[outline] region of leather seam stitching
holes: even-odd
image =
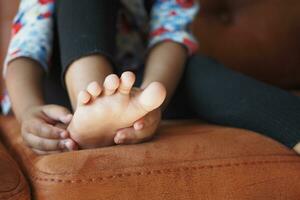
[[[164,169],[150,170],[142,172],[142,171],[133,172],[127,173],[116,173],[118,174],[103,177],[99,177],[86,179],[78,179],[74,180],[70,179],[45,178],[41,178],[37,176],[33,176],[32,179],[35,181],[49,182],[62,183],[67,183],[71,184],[76,183],[95,182],[99,182],[112,179],[125,177],[136,176],[145,176],[153,174],[167,174],[176,172],[189,171],[193,171],[207,169],[213,169],[231,167],[238,167],[243,165],[250,166],[258,165],[271,164],[293,163],[300,163],[300,161],[298,160],[289,160],[269,161],[266,160],[264,161],[242,162],[238,163],[232,163],[213,165],[206,165],[190,167],[181,167],[172,169],[170,168]]]
[[[51,176],[52,175],[73,175],[78,173],[67,172],[65,173],[52,173],[44,171],[39,168],[36,167],[32,161],[33,160],[30,160],[28,156],[25,156],[25,158],[29,164],[28,170],[30,174],[31,170],[32,171],[41,173],[47,175]],[[284,157],[294,157],[298,158],[298,155],[279,155],[277,156]],[[295,161],[294,160],[286,160],[287,162],[291,161]],[[298,162],[300,162],[300,160],[296,160]],[[197,160],[195,161],[199,161],[201,160]],[[266,157],[265,155],[264,157]],[[185,162],[184,160],[183,162]],[[254,160],[253,162],[255,162]],[[258,160],[257,162],[259,162]]]

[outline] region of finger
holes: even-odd
[[[152,136],[152,135],[158,126],[158,125],[160,121],[160,111],[158,110],[154,110],[135,122],[133,125],[133,129],[132,127],[126,129],[119,130],[119,137],[118,135],[118,131],[117,133],[115,139],[116,137],[116,143],[137,143],[145,140]]]
[[[63,151],[44,151],[32,148],[32,152],[33,150],[36,154],[41,155],[48,155],[60,153]]]
[[[78,145],[73,141],[67,141],[65,144],[66,148],[62,150],[52,151],[45,151],[33,148],[32,149],[34,152],[40,155],[44,155],[55,154],[65,152],[78,150]]]
[[[115,145],[116,144],[125,144],[132,143],[137,140],[137,136],[136,136],[134,128],[130,127],[129,128],[125,128],[118,131],[117,132],[114,138]]]
[[[155,111],[157,110],[154,110],[135,122],[134,121],[133,128],[138,131],[150,126],[154,124],[157,120],[158,119],[160,119],[160,117],[156,117],[157,112]]]
[[[55,140],[42,138],[32,134],[28,133],[23,135],[24,140],[26,141],[29,146],[35,149],[41,150],[44,151],[57,151],[65,149],[65,146],[66,140]]]
[[[30,133],[43,138],[52,139],[62,139],[67,138],[69,134],[68,133],[65,129],[63,129],[53,126],[52,125],[37,121],[38,122],[32,122],[25,128],[25,132]]]
[[[133,124],[133,128],[137,131],[142,130],[143,129],[145,125],[144,124],[144,120],[140,119],[140,120],[136,122]]]
[[[69,131],[67,129],[68,125],[62,123],[58,123],[54,125],[56,126],[54,127],[60,128],[58,129],[66,130],[64,131],[63,131],[60,135],[62,139],[66,139],[66,138],[70,137]]]
[[[59,121],[66,124],[70,123],[71,119],[72,119],[72,115],[70,111],[66,108],[61,106],[53,105],[48,105],[43,107],[43,112],[50,118],[54,120]]]
[[[117,144],[134,144],[143,142],[151,138],[154,133],[156,128],[152,127],[149,127],[140,131],[135,130],[134,128],[130,127],[131,128],[127,128],[119,130],[116,134],[114,141]]]
[[[61,123],[56,123],[55,126],[56,127],[60,129],[66,130],[68,126],[68,125]]]
[[[67,151],[73,151],[78,150],[78,145],[75,141],[71,140],[69,140],[65,142],[65,146]]]

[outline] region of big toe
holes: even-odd
[[[119,77],[117,75],[113,74],[110,75],[109,75],[105,78],[104,82],[103,86],[104,84],[104,94],[106,95],[110,95],[114,94],[118,87],[119,87],[120,81]]]
[[[135,77],[134,73],[133,73],[129,71],[125,72],[121,75],[121,81],[119,86],[118,91],[123,94],[129,94],[131,89],[132,89],[133,86],[135,81]]]
[[[138,98],[138,101],[141,107],[148,112],[149,112],[161,106],[164,101],[166,97],[166,90],[164,86],[160,83],[158,82],[154,82],[147,86]]]

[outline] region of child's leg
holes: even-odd
[[[300,98],[288,92],[264,83],[258,81],[234,71],[228,69],[211,59],[201,56],[194,56],[189,61],[186,71],[185,81],[188,91],[190,99],[198,115],[205,120],[214,123],[247,129],[259,132],[275,139],[292,149],[300,140]]]
[[[134,122],[152,110],[161,105],[165,97],[165,92],[163,87],[158,83],[151,84],[144,90],[136,90],[132,91],[132,86],[135,78],[133,73],[124,73],[120,79],[115,75],[108,75],[112,73],[112,68],[111,64],[107,58],[112,54],[111,46],[114,46],[114,27],[116,22],[111,20],[117,12],[117,1],[105,1],[91,0],[83,4],[81,0],[65,0],[60,2],[58,14],[58,25],[59,29],[62,63],[64,67],[63,72],[67,89],[75,112],[73,119],[68,129],[73,139],[83,148],[88,148],[109,145],[113,144],[113,139],[116,132],[119,129],[132,126]],[[97,55],[88,56],[95,53]]]
[[[79,0],[64,0],[62,1],[57,1],[57,23],[60,45],[59,43],[62,68],[62,79],[68,90],[71,102],[74,109],[76,104],[77,95],[81,90],[85,89],[90,82],[94,81],[98,81],[102,83],[105,77],[113,72],[112,66],[109,60],[112,57],[115,45],[115,28],[118,6],[118,0],[104,1],[91,0],[84,3]]]

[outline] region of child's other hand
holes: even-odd
[[[154,135],[157,128],[161,120],[161,112],[160,108],[157,109],[152,111],[147,114],[147,115],[135,122],[133,126],[131,127],[118,130],[115,136],[114,141],[116,144],[134,144],[146,141],[150,139]]]
[[[44,106],[32,107],[26,111],[23,115],[21,119],[21,133],[24,141],[32,150],[38,154],[47,154],[60,153],[58,152],[77,150],[77,144],[71,139],[70,139],[68,131],[66,129],[72,118],[70,111],[65,108],[61,106],[55,105],[46,105]]]

